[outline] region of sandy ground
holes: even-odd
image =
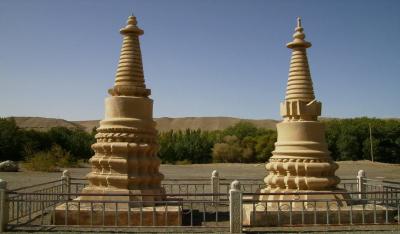
[[[227,163],[225,164],[203,164],[181,165],[161,165],[160,170],[165,176],[165,178],[170,179],[176,178],[179,179],[210,178],[212,170],[218,170],[221,178],[237,179],[244,178],[258,179],[262,180],[266,174],[264,164],[237,164]],[[373,163],[369,161],[344,161],[338,163],[340,166],[336,174],[342,178],[355,178],[359,169],[363,169],[366,173],[367,177],[374,178],[400,181],[400,164]],[[0,178],[8,182],[8,187],[11,189],[59,179],[61,175],[61,172],[50,173],[26,171],[22,169],[22,172],[0,172]],[[83,168],[69,168],[72,177],[79,178],[84,178],[86,174],[91,171],[89,167]]]

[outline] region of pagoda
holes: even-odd
[[[152,91],[147,88],[145,83],[139,37],[144,31],[137,26],[136,17],[130,16],[125,27],[119,30],[123,37],[123,42],[116,74],[114,86],[107,91],[111,95],[105,99],[105,118],[102,120],[95,136],[96,142],[92,146],[95,154],[89,161],[93,170],[86,176],[90,184],[82,190],[81,196],[73,200],[55,207],[54,223],[63,225],[67,223],[71,225],[142,226],[176,226],[181,224],[181,217],[182,207],[181,202],[166,198],[165,191],[161,184],[164,177],[159,171],[160,161],[157,155],[158,149],[156,124],[153,118],[153,100],[149,97]]]
[[[114,87],[107,92],[111,95],[105,99],[105,118],[101,121],[95,137],[97,142],[91,146],[96,154],[89,160],[93,170],[87,176],[89,184],[82,192],[87,193],[122,193],[129,194],[129,200],[144,200],[155,201],[163,199],[164,189],[160,186],[163,176],[159,171],[160,161],[157,156],[158,149],[157,138],[157,133],[153,119],[153,100],[149,98],[151,90],[147,88],[145,83],[139,39],[139,36],[143,34],[143,30],[138,27],[136,17],[130,16],[125,27],[119,30],[123,37],[123,42],[118,65]],[[155,196],[146,196],[150,194]]]
[[[287,195],[281,193],[299,192],[303,193],[319,191],[331,192],[339,190],[335,187],[340,183],[340,178],[334,175],[339,166],[331,159],[325,139],[325,133],[324,124],[318,121],[318,118],[321,114],[321,102],[317,101],[315,97],[308,61],[306,49],[311,47],[311,43],[305,40],[304,30],[301,23],[301,19],[297,17],[297,26],[293,35],[293,41],[288,43],[287,47],[292,50],[289,74],[287,85],[285,100],[280,106],[280,113],[284,120],[277,124],[277,130],[278,136],[273,155],[266,164],[266,168],[269,174],[264,180],[266,187],[260,191],[266,193],[280,193],[280,195],[264,195],[259,198],[262,200],[304,200],[314,198],[337,199],[340,206],[346,205],[340,202],[341,197],[333,194],[325,195],[311,195],[307,194],[297,195]],[[312,207],[315,203],[309,203],[305,202],[305,207]],[[301,203],[292,203],[293,207],[304,205]]]

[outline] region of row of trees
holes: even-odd
[[[205,132],[188,130],[184,131],[170,132],[160,134],[160,140],[161,148],[159,155],[163,162],[170,163],[185,161],[195,163],[222,162],[239,162],[246,163],[267,161],[272,154],[277,136],[276,131],[257,128],[249,122],[241,122],[233,126],[222,131]],[[394,163],[400,163],[400,120],[389,120],[365,118],[356,118],[354,119],[336,119],[324,121],[326,128],[326,140],[333,159],[338,161],[355,160],[371,160],[371,154],[374,155],[374,160],[379,162]],[[372,154],[371,153],[371,138],[372,140]],[[370,130],[371,129],[372,136],[370,139]]]
[[[193,130],[164,132],[159,134],[159,141],[160,147],[159,156],[163,163],[199,163],[222,162],[239,162],[246,163],[267,161],[272,154],[277,135],[276,131],[258,128],[247,122],[241,122],[222,131],[209,131]],[[375,161],[391,163],[400,163],[400,121],[364,118],[332,120],[324,121],[326,126],[326,138],[332,157],[336,160],[358,160],[371,159],[371,144],[369,132],[370,127],[372,131],[372,148]],[[90,145],[94,143],[94,133],[88,133],[79,129],[69,129],[61,127],[53,128],[46,132],[19,129],[12,119],[0,119],[0,160],[25,160],[39,152],[58,152],[62,150],[62,155],[68,155],[71,161],[90,158],[93,154]]]
[[[371,160],[371,149],[370,130],[371,128],[372,152],[375,161],[391,163],[400,163],[400,120],[388,120],[364,118],[356,118],[354,119],[332,120],[326,121],[326,139],[333,159],[345,161],[346,160]]]
[[[243,163],[260,162],[264,162],[268,160],[274,147],[274,143],[276,142],[276,131],[257,128],[249,122],[241,122],[228,128],[222,132],[221,137],[218,142],[215,143],[212,149],[213,162],[239,162]]]
[[[179,131],[175,132],[171,130],[167,132],[161,133],[159,135],[159,139],[160,149],[158,155],[163,163],[208,163],[212,162],[211,153],[212,148],[214,144],[219,138],[219,132],[210,132],[198,130],[193,130]]]
[[[170,131],[159,134],[160,149],[159,154],[160,159],[165,163],[200,163],[223,162],[241,162],[245,163],[256,162],[265,162],[271,154],[276,137],[276,132],[272,130],[259,129],[250,123],[245,122],[241,122],[222,131],[210,131],[212,132],[198,130],[174,131]]]
[[[18,127],[13,119],[0,119],[0,161],[9,160],[19,161],[28,159],[33,156],[38,152],[65,151],[61,154],[68,153],[69,157],[69,160],[73,162],[82,159],[88,159],[94,154],[90,146],[94,143],[94,135],[86,132],[80,129],[70,129],[63,127],[54,127],[47,131],[24,130]]]

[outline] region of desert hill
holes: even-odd
[[[58,127],[77,128],[82,128],[82,126],[76,123],[72,122],[62,119],[51,118],[37,117],[12,117],[16,122],[17,126],[21,127],[20,128],[36,130],[41,131],[45,131],[53,127]]]
[[[194,129],[192,130],[200,129],[205,131],[222,130],[235,124],[241,121],[244,121],[252,123],[257,127],[269,129],[276,129],[276,125],[279,121],[271,119],[262,119],[258,120],[252,119],[244,119],[229,117],[184,117],[176,118],[162,117],[160,118],[155,118],[157,125],[157,130],[161,132],[172,130],[179,130]],[[19,127],[26,129],[30,129],[42,131],[46,131],[53,127],[81,128],[88,132],[91,132],[93,128],[99,126],[99,120],[75,121],[69,121],[62,119],[38,117],[13,117]],[[320,120],[323,121],[338,119],[338,118],[321,117]],[[393,120],[400,121],[400,118],[385,118]]]
[[[221,130],[231,126],[241,121],[247,121],[252,123],[256,126],[268,129],[275,129],[275,124],[279,121],[268,119],[259,120],[249,119],[244,119],[228,117],[189,117],[175,118],[163,117],[161,118],[155,118],[158,131],[163,132],[171,130],[199,129],[208,131],[217,130]],[[77,121],[69,121],[61,119],[37,117],[13,117],[19,127],[26,129],[31,129],[45,131],[53,127],[81,128],[89,132],[95,127],[99,126],[99,120]]]
[[[262,120],[244,119],[235,118],[229,117],[194,117],[172,118],[164,117],[162,118],[156,118],[155,120],[157,123],[157,129],[161,132],[167,131],[172,129],[173,130],[198,129],[209,131],[218,130],[222,130],[231,126],[241,121],[245,121],[253,123],[255,126],[264,128],[269,129],[275,129],[276,120],[266,119]]]

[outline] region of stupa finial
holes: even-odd
[[[297,27],[300,28],[301,26],[301,17],[298,16],[297,19]]]
[[[127,24],[124,28],[120,29],[120,33],[123,35],[128,34],[133,34],[138,36],[143,34],[145,32],[137,26],[137,20],[133,13],[128,17]]]
[[[295,48],[307,48],[311,47],[311,43],[305,40],[304,27],[303,29],[302,24],[301,17],[297,17],[297,25],[295,29],[295,33],[293,35],[293,41],[287,44],[287,47],[292,49]]]

